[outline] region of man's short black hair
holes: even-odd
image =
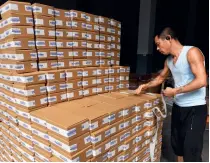
[[[158,31],[157,32],[155,36],[159,36],[157,37],[164,39],[166,38],[166,36],[170,35],[171,37],[172,38],[176,40],[178,40],[178,38],[176,32],[170,27],[165,27],[163,28]]]

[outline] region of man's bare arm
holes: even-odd
[[[204,62],[204,57],[199,49],[195,47],[194,47],[190,49],[187,55],[187,58],[191,68],[192,72],[195,76],[195,79],[191,82],[188,84],[182,87],[178,88],[176,88],[176,94],[185,93],[193,91],[206,86],[207,84],[207,77]]]
[[[164,64],[164,68],[160,74],[153,80],[146,84],[146,88],[144,89],[146,89],[157,86],[163,83],[168,76],[170,72],[170,71],[167,64],[167,59]]]

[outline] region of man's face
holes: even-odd
[[[157,47],[157,49],[161,54],[165,55],[169,55],[170,53],[170,49],[171,45],[170,41],[162,38],[159,38],[157,35],[155,38],[155,43]]]

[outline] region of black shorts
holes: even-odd
[[[172,111],[171,136],[171,141],[172,147],[174,151],[177,156],[183,156],[185,162],[186,161],[194,162],[198,161],[200,162],[202,161],[201,154],[202,156],[203,142],[203,137],[205,129],[206,124],[207,112],[207,105],[203,105],[188,107],[180,107],[174,103]]]

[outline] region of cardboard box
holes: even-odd
[[[105,85],[103,84],[107,85],[109,82],[109,77],[107,76],[97,76],[97,85],[102,85],[100,84]],[[107,89],[107,91],[108,91],[108,90]]]
[[[57,60],[48,60],[46,61],[39,61],[38,64],[39,71],[54,70],[58,69],[57,68],[57,63],[58,65]]]
[[[33,61],[37,60],[37,54],[35,50],[2,50],[1,54],[4,55],[4,59],[10,60],[23,61]]]
[[[127,81],[122,81],[124,82],[120,82],[119,86],[119,90],[128,90],[129,88],[129,82]]]
[[[95,32],[87,31],[86,35],[86,39],[90,41],[94,41],[99,43],[99,42],[101,38],[99,34],[99,32]]]
[[[33,97],[24,97],[16,96],[16,95],[14,96],[16,101],[15,100],[16,104],[14,105],[20,106],[24,108],[32,109],[33,108],[43,106],[41,107],[47,106],[47,99],[46,95],[42,95]]]
[[[111,58],[116,60],[120,58],[120,51],[114,50],[109,50],[112,52],[109,54],[112,54],[108,57],[113,57]],[[122,69],[121,69],[122,72],[120,73],[126,72],[125,68],[124,70]],[[131,72],[130,71],[130,67],[128,70],[127,68],[127,73]]]
[[[25,2],[9,1],[7,2],[2,5],[1,5],[0,9],[1,15],[3,19],[5,18],[7,14],[20,13],[24,15],[27,15],[32,16],[32,8],[30,3]]]
[[[56,41],[56,45],[58,49],[72,48],[75,49],[73,48],[77,49],[77,48],[81,49],[85,49],[87,48],[87,44],[86,40],[73,40],[75,41],[69,40],[65,40],[57,39]]]
[[[53,156],[50,158],[50,162],[63,162],[63,160],[58,158],[59,157]]]
[[[46,80],[45,73],[40,71],[38,72],[29,73],[19,74],[14,74],[12,75],[14,83],[22,84],[26,85],[39,84],[46,83]]]
[[[108,25],[109,25],[110,19],[106,17],[100,16],[98,18],[99,24]]]
[[[120,66],[120,75],[123,74],[129,74],[130,72],[130,67],[126,66]]]
[[[61,151],[57,150],[53,150],[53,155],[54,155],[59,158],[63,160],[61,161],[68,162],[81,162],[79,161],[83,162],[88,161],[91,157],[92,159],[92,146],[90,146],[88,147],[76,154],[72,156],[68,155],[64,155],[66,154]]]
[[[83,69],[79,68],[75,68],[73,69],[69,69],[65,70],[66,76],[66,81],[69,81],[70,79],[70,81],[74,79],[82,79],[83,73]]]
[[[88,132],[70,141],[66,141],[59,138],[60,137],[53,134],[54,133],[49,132],[50,136],[50,140],[52,149],[58,151],[62,151],[63,154],[66,155],[72,156],[76,154],[86,148],[91,145],[91,142],[90,133]],[[58,149],[60,150],[57,150]]]
[[[73,55],[74,57],[72,49],[57,49],[57,55],[58,59],[73,59]]]
[[[52,155],[52,151],[50,145],[48,145],[48,142],[46,145],[44,141],[35,135],[33,135],[34,137],[34,142],[33,140],[34,147],[34,151],[37,152],[47,158],[50,158]]]
[[[55,13],[55,18],[63,19],[66,20],[64,19],[69,20],[70,16],[70,11],[69,10],[65,10],[56,8],[54,9]]]
[[[81,79],[77,79],[75,80],[70,80],[66,82],[67,87],[67,91],[68,90],[81,89],[82,87],[82,80]]]
[[[119,45],[121,41],[120,36],[112,35],[111,36],[111,42]]]
[[[66,83],[64,82],[54,82],[52,83],[47,83],[46,88],[48,93],[55,93],[59,92],[66,91]]]
[[[87,13],[85,13],[86,20],[87,22],[98,23],[98,16],[96,15],[91,14]]]
[[[46,5],[37,3],[34,3],[32,6],[33,10],[33,14],[36,15],[40,15],[50,17],[54,17],[54,8],[51,6]]]
[[[62,18],[59,18],[55,17],[56,29],[67,29],[70,27],[68,25],[69,21]]]
[[[10,14],[8,13],[5,18],[0,21],[0,26],[2,29],[3,30],[8,26],[28,26],[32,27],[33,25],[33,17],[29,15],[24,15],[14,14],[16,13],[12,14],[12,13]]]
[[[100,35],[101,33],[106,35],[110,35],[111,34],[107,32],[107,30],[108,26],[101,24],[99,26]]]
[[[86,22],[88,23],[85,23],[85,29],[88,31],[99,32],[100,28],[99,24],[90,22]]]
[[[67,90],[67,97],[69,101],[77,99],[83,98],[83,89],[77,89],[75,90]]]
[[[62,102],[67,101],[67,95],[66,91],[61,92],[55,93],[50,94],[52,93],[48,94],[48,106],[51,106],[57,103],[58,103]]]
[[[97,75],[97,68],[95,67],[87,67],[89,68],[84,68],[83,71],[83,77],[96,77]]]
[[[89,41],[88,39],[87,44],[87,49],[92,49],[99,50],[100,49],[100,45],[99,42],[97,42]]]
[[[100,50],[100,57],[101,59],[105,59],[110,58],[111,54],[112,53],[108,50]]]
[[[90,87],[86,88],[88,87],[84,88],[83,89],[83,93],[84,97],[89,96],[96,95],[97,93],[97,88],[95,85],[94,87]]]
[[[114,84],[118,84],[119,86],[120,81],[120,77],[119,76],[115,76],[109,75],[109,83],[110,85]],[[118,87],[118,89],[119,89],[119,88]]]
[[[119,89],[119,84],[113,83],[109,83],[109,92],[112,92],[120,90]]]
[[[97,82],[96,77],[84,77],[83,80],[82,84],[83,83],[82,85],[84,89],[85,88],[92,87],[97,85]],[[83,72],[84,72],[84,71],[83,70]]]
[[[73,62],[73,59],[58,59],[58,69],[67,69],[71,67],[70,64],[70,62]]]
[[[69,30],[65,30],[64,35],[65,38],[71,40],[86,40],[87,38],[87,33],[88,32],[79,30],[67,29]]]
[[[95,158],[101,155],[102,154],[106,153],[106,151],[107,153],[110,148],[110,138],[107,139],[107,140],[100,144],[95,146],[93,144],[93,158]]]
[[[5,30],[5,31],[1,33],[0,38],[1,41],[6,41],[7,39],[14,38],[25,38],[25,37],[29,38],[34,39],[34,31],[33,27],[16,26],[14,27],[10,25],[9,25],[3,29]]]
[[[36,39],[36,46],[38,50],[41,49],[49,49],[56,48],[56,41],[53,39],[44,39],[38,38],[40,39]]]
[[[107,76],[108,74],[108,69],[110,68],[106,67],[98,67],[97,70],[97,76]]]
[[[55,28],[50,27],[52,28],[46,27],[35,27],[35,31],[36,39],[42,38],[51,39],[56,39],[54,38],[58,35],[57,34],[56,32],[58,31],[55,31]]]
[[[8,70],[12,72],[20,74],[23,73],[33,72],[37,71],[37,62],[35,61],[21,62],[23,61],[14,61],[8,60],[6,61],[7,60],[3,61],[0,64],[0,69],[4,69],[5,71],[5,68],[8,72]]]
[[[109,153],[105,153],[96,157],[93,157],[91,160],[91,162],[104,162],[108,160],[108,156],[107,158],[108,154]]]
[[[14,84],[13,86],[13,90],[14,94],[16,94],[20,96],[35,96],[40,95],[48,93],[47,92],[46,88],[44,84],[34,85],[29,86],[25,86],[17,84]]]
[[[86,30],[86,23],[82,21],[74,20],[69,23],[70,28],[74,30],[78,30],[82,31]]]
[[[100,59],[100,67],[108,67],[109,66],[108,61],[108,59]]]
[[[85,13],[80,11],[74,10],[70,10],[70,19],[74,21],[74,20],[85,21],[86,21],[86,17]]]
[[[47,71],[46,74],[47,83],[60,82],[65,82],[65,76],[66,78],[65,70],[53,70],[51,71]]]
[[[109,87],[108,84],[104,84],[106,85],[97,85],[97,94],[104,93],[108,92]]]
[[[54,17],[50,17],[39,15],[34,15],[35,28],[36,27],[44,27],[51,28],[55,28],[56,23]]]
[[[13,38],[11,38],[7,40],[8,41],[0,45],[2,49],[15,50],[13,49],[19,50],[23,49],[21,50],[33,49],[31,50],[35,49],[35,42],[34,40],[29,38],[30,39],[22,38],[17,39]]]

